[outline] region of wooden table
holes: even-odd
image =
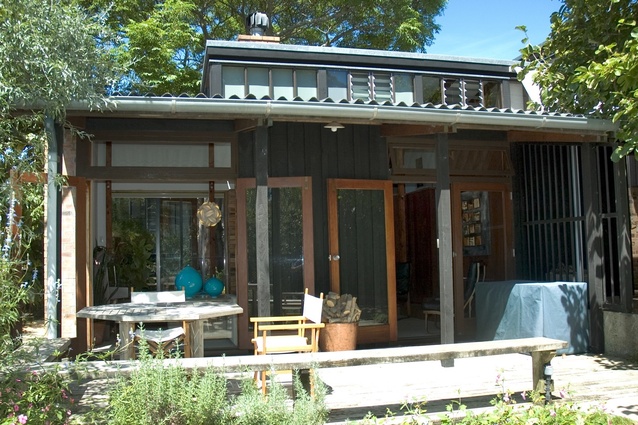
[[[234,296],[225,295],[217,298],[187,300],[186,302],[151,303],[147,304],[133,303],[110,304],[86,307],[77,312],[77,318],[97,319],[119,322],[119,333],[122,347],[127,347],[119,357],[124,360],[134,358],[132,339],[132,332],[136,323],[155,322],[179,322],[186,321],[188,328],[186,334],[190,336],[191,352],[193,357],[204,357],[204,342],[203,321],[212,318],[243,314],[243,309],[237,304]]]

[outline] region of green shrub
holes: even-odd
[[[4,375],[0,384],[0,425],[26,424],[35,425],[68,424],[71,408],[74,402],[70,395],[68,381],[55,371],[39,372],[34,371],[28,374],[18,374],[12,373]]]
[[[609,414],[599,407],[585,408],[569,400],[569,393],[565,390],[558,391],[561,399],[546,403],[544,395],[534,392],[524,392],[520,394],[520,399],[526,404],[517,404],[515,398],[511,392],[505,389],[504,378],[499,374],[496,379],[496,383],[500,388],[500,392],[491,403],[495,408],[479,413],[467,409],[460,400],[450,403],[447,407],[447,413],[438,415],[438,422],[443,425],[484,425],[497,424],[520,425],[637,425],[627,418]],[[414,425],[432,422],[426,415],[423,403],[405,403],[402,408],[402,417],[388,410],[384,418],[378,418],[370,413],[359,423],[370,424]]]
[[[261,424],[310,425],[324,423],[327,413],[323,403],[325,391],[320,382],[315,385],[315,397],[310,397],[296,378],[294,383],[297,396],[293,404],[284,387],[276,383],[271,384],[267,398],[263,396],[250,376],[241,381],[241,394],[231,396],[227,395],[227,381],[222,371],[211,368],[202,373],[189,373],[182,367],[173,363],[169,365],[160,358],[152,358],[148,353],[148,348],[142,340],[139,349],[140,367],[127,378],[120,379],[109,395],[109,405],[105,414],[108,418],[108,423],[115,425],[213,425],[220,424],[243,425]]]
[[[263,395],[252,379],[248,379],[242,382],[240,395],[231,397],[232,425],[260,425],[265,424],[298,425],[319,425],[324,423],[327,418],[327,411],[324,404],[325,394],[325,386],[316,378],[314,384],[315,394],[312,398],[302,386],[299,376],[295,373],[293,381],[294,391],[296,395],[294,403],[289,397],[286,389],[275,381],[271,382],[267,398]]]
[[[576,424],[589,425],[630,425],[634,423],[629,419],[608,414],[601,409],[597,408],[586,409],[570,400],[568,391],[564,388],[559,391],[560,399],[555,401],[547,401],[544,395],[536,392],[523,392],[519,395],[521,400],[529,403],[518,405],[512,392],[506,389],[504,376],[497,374],[496,383],[500,388],[500,392],[492,402],[494,409],[478,414],[468,410],[460,402],[456,404],[459,410],[454,414],[454,404],[448,406],[448,414],[443,417],[441,421],[443,425],[455,424],[466,425],[499,424],[505,423],[515,425],[572,425]]]

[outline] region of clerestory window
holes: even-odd
[[[336,101],[344,99],[351,101],[354,100],[362,100],[367,101],[374,100],[380,103],[385,102],[391,102],[393,103],[404,102],[408,104],[414,102],[414,91],[413,76],[408,74],[384,72],[377,72],[337,70],[328,70],[327,77],[328,97]]]
[[[411,104],[417,100],[415,93],[415,78],[420,78],[419,90],[422,90],[422,103],[479,107],[494,107],[501,108],[503,104],[501,85],[501,81],[461,76],[444,76],[371,70],[328,69],[318,75],[318,68],[306,67],[245,66],[231,65],[223,65],[221,86],[225,98],[236,96],[242,98],[250,95],[259,98],[284,99],[291,100],[297,97],[307,101],[312,98],[327,97],[337,102],[343,100],[353,101],[357,100]]]
[[[443,95],[442,103],[448,105],[456,105],[478,107],[502,107],[501,90],[501,86],[500,82],[480,79],[462,78],[446,78],[442,79]],[[429,101],[436,104],[435,100],[438,93],[434,88],[435,84],[431,80],[434,78],[429,77],[427,86],[424,78],[424,101]]]
[[[224,66],[222,70],[222,84],[224,97],[228,98],[234,96],[242,98],[251,95],[258,98],[268,97],[274,99],[284,98],[290,100],[298,97],[307,100],[317,96],[317,71],[312,69],[277,68],[262,67]]]

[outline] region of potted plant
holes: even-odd
[[[114,271],[117,281],[118,286],[133,288],[137,291],[147,289],[150,281],[153,270],[153,252],[155,245],[153,235],[139,224],[133,220],[117,221],[113,223],[113,245],[112,252]]]
[[[344,294],[340,295],[330,291],[324,299],[323,305],[322,320],[326,325],[322,332],[319,340],[319,344],[321,351],[333,351],[354,350],[356,347],[358,323],[360,319],[361,311],[356,302],[357,298],[349,294]]]

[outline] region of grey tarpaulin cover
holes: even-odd
[[[571,354],[587,352],[589,341],[589,323],[587,285],[583,282],[541,282],[519,281],[487,281],[476,284],[476,323],[478,340],[496,340],[543,336],[568,341],[569,345],[567,349],[557,352]]]

